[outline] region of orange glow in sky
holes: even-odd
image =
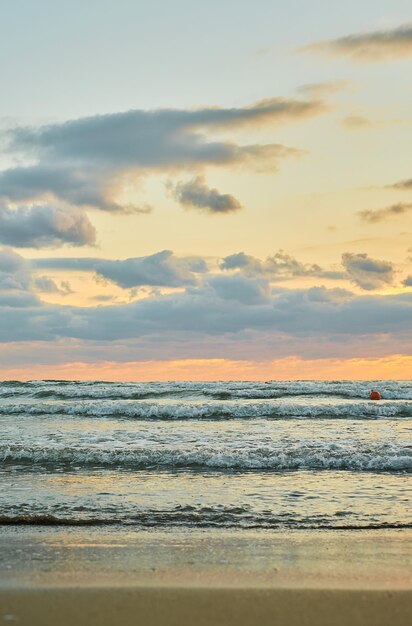
[[[412,356],[394,355],[386,358],[354,359],[339,360],[332,359],[304,360],[296,357],[292,357],[266,362],[236,361],[221,359],[135,362],[124,363],[104,362],[96,364],[72,363],[50,367],[41,365],[34,368],[0,369],[0,377],[4,379],[20,379],[24,380],[37,379],[99,380],[136,382],[177,380],[182,381],[245,380],[294,380],[298,379],[317,380],[328,380],[345,379],[354,380],[409,379],[412,368]]]

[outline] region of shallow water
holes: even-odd
[[[309,529],[398,528],[411,527],[412,457],[412,382],[354,382],[192,383],[76,383],[64,381],[0,382],[0,522],[4,524],[118,524],[143,528],[305,528]],[[370,388],[379,388],[383,399],[379,402],[368,401]]]

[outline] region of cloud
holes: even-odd
[[[0,290],[0,311],[2,309],[9,313],[9,322],[8,326],[9,330],[12,330],[13,322],[13,309],[27,309],[39,306],[39,301],[35,295],[29,292],[22,292],[13,290],[3,291]],[[24,335],[23,331],[22,335]]]
[[[176,287],[183,287],[197,284],[197,275],[207,271],[207,265],[203,259],[196,257],[177,258],[171,251],[165,250],[148,256],[131,258],[123,260],[116,260],[92,258],[61,258],[32,260],[32,266],[36,269],[83,271],[94,272],[99,276],[112,282],[123,288],[131,288],[141,286]]]
[[[114,264],[101,267],[101,273],[128,287],[136,282],[178,284],[179,289],[165,295],[155,290],[145,298],[126,303],[105,305],[101,297],[98,305],[89,307],[62,306],[42,303],[33,292],[41,288],[50,294],[55,288],[46,275],[34,276],[30,273],[48,267],[85,270],[95,266],[98,259],[43,259],[29,262],[10,249],[4,248],[0,251],[0,341],[4,344],[15,342],[14,354],[27,355],[24,342],[43,342],[50,346],[50,351],[38,344],[34,351],[38,356],[43,349],[48,359],[53,346],[60,354],[69,352],[91,362],[97,357],[115,360],[133,359],[137,353],[141,359],[159,358],[232,356],[231,358],[253,354],[254,358],[272,358],[276,355],[305,354],[313,356],[328,354],[345,354],[361,347],[365,354],[377,354],[394,346],[405,349],[412,344],[410,320],[412,312],[412,290],[406,290],[400,294],[359,296],[344,289],[330,289],[320,286],[304,289],[270,288],[270,277],[261,273],[224,272],[220,274],[207,273],[203,260],[189,257],[179,259],[169,252],[133,259],[134,263]],[[366,255],[351,255],[358,258],[352,264],[359,271],[379,274],[379,262],[367,259]]]
[[[344,253],[342,256],[342,263],[346,270],[351,280],[360,287],[365,290],[372,290],[379,289],[392,284],[394,280],[394,267],[390,262],[372,259],[365,253],[354,254],[352,253]]]
[[[30,268],[29,263],[18,254],[12,250],[7,248],[0,248],[0,290],[19,290],[24,291],[29,288],[30,278],[29,274]]]
[[[76,246],[93,245],[96,239],[96,230],[84,212],[75,208],[61,208],[42,205],[40,206],[20,206],[14,209],[0,206],[0,242],[7,245],[23,248],[30,247],[36,248],[57,246],[63,244],[68,244]]]
[[[412,211],[412,203],[398,203],[388,207],[380,209],[368,210],[363,210],[358,212],[362,220],[369,223],[377,223],[385,220],[389,218],[404,215],[411,211]]]
[[[248,255],[243,252],[240,252],[229,255],[223,259],[220,265],[220,269],[227,270],[240,269],[244,270],[248,273],[254,274],[257,273],[264,273],[264,268],[262,262],[258,259],[252,256]]]
[[[121,206],[110,199],[110,191],[105,170],[102,166],[91,167],[86,163],[66,163],[56,155],[55,157],[35,165],[15,167],[0,172],[0,196],[4,201],[16,203],[25,202],[63,202],[73,206],[84,207],[98,207],[103,210],[112,211],[122,210]],[[35,146],[30,150],[36,150]]]
[[[303,85],[298,88],[298,91],[302,93],[311,97],[320,98],[353,88],[354,84],[353,82],[342,80],[338,80],[334,81],[328,81],[316,83],[310,83]]]
[[[269,285],[298,278],[314,278],[334,280],[350,280],[363,289],[368,290],[378,289],[393,283],[395,271],[391,263],[370,258],[365,254],[355,254],[347,253],[342,256],[342,269],[333,270],[325,269],[317,264],[303,263],[281,250],[272,256],[262,260],[242,252],[229,255],[221,260],[218,267],[221,272],[216,274],[203,257],[177,257],[169,249],[150,255],[119,260],[88,257],[78,258],[48,258],[32,259],[31,266],[32,270],[87,272],[95,273],[100,279],[110,281],[124,289],[134,289],[138,287],[161,287],[173,289],[198,289],[200,284],[213,289],[223,298],[226,291],[228,299],[245,298],[244,294],[248,294],[257,301],[268,297]],[[336,293],[348,293],[340,289]],[[155,291],[149,297],[156,295]]]
[[[6,273],[15,273],[26,269],[29,265],[27,261],[16,252],[9,248],[4,247],[0,249],[0,271]]]
[[[245,126],[259,126],[300,120],[323,113],[328,109],[322,101],[276,98],[271,98],[246,107],[230,108],[208,107],[197,109],[132,110],[128,112],[95,116],[39,127],[17,127],[2,133],[8,142],[7,151],[14,157],[18,157],[23,165],[0,171],[0,197],[7,202],[60,201],[74,206],[99,208],[106,211],[134,210],[131,206],[124,206],[116,199],[122,191],[126,176],[129,187],[135,178],[154,171],[173,171],[210,165],[225,166],[245,163],[255,168],[275,169],[280,159],[301,154],[301,151],[276,144],[238,144],[233,141],[212,139],[213,132],[231,132]]]
[[[34,280],[34,286],[36,290],[42,293],[54,294],[58,294],[63,296],[67,296],[73,293],[69,281],[61,281],[60,287],[56,284],[54,280],[49,277],[45,276],[41,276]]]
[[[362,129],[370,127],[374,125],[372,121],[365,117],[360,115],[349,115],[341,120],[341,124],[347,128],[354,130]]]
[[[412,287],[412,275],[410,275],[404,279],[402,284],[407,287]]]
[[[290,255],[281,250],[273,256],[263,261],[255,257],[248,255],[243,252],[235,253],[224,258],[220,265],[221,270],[239,270],[243,272],[247,275],[262,275],[274,280],[288,279],[296,277],[310,276],[339,279],[344,277],[343,272],[332,272],[324,271],[318,264],[305,264],[300,262]]]
[[[108,347],[103,350],[121,360],[134,349],[147,358],[154,354],[159,358],[173,358],[177,350],[180,356],[202,356],[259,354],[259,358],[273,357],[273,350],[279,350],[284,355],[305,353],[314,356],[333,351],[343,353],[349,345],[367,346],[368,336],[375,351],[382,345],[381,337],[385,336],[385,350],[391,345],[406,346],[411,344],[412,291],[407,290],[400,294],[359,296],[345,289],[320,286],[294,289],[272,288],[271,282],[293,276],[310,276],[325,273],[319,266],[302,264],[283,252],[263,260],[240,253],[225,258],[222,263],[225,267],[221,273],[212,273],[203,259],[194,257],[177,258],[169,251],[122,261],[87,258],[36,259],[29,262],[13,251],[0,248],[0,342],[66,342],[69,347],[73,341],[81,342],[83,355],[93,355],[93,342],[102,342]],[[32,275],[44,269],[90,271],[127,289],[141,285],[172,287],[174,292],[165,294],[155,289],[144,298],[126,303],[106,303],[100,298],[97,306],[81,307],[45,304],[33,293],[42,289],[44,294],[65,291],[64,285],[59,286],[46,275]],[[393,281],[393,269],[390,263],[371,259],[365,254],[347,254],[342,257],[346,275],[365,290],[379,288]]]
[[[245,305],[253,305],[267,303],[270,301],[270,287],[268,281],[261,279],[257,279],[236,274],[234,275],[216,275],[208,280],[208,285],[210,285],[219,298],[231,300],[239,302]]]
[[[143,204],[139,206],[133,206],[132,212],[143,214],[148,214],[152,212],[153,211],[153,207],[150,205],[146,203]]]
[[[308,289],[308,297],[311,301],[316,302],[333,303],[337,304],[345,302],[354,297],[353,293],[345,289],[339,288],[334,288],[328,289],[323,286],[318,287],[312,287]]]
[[[412,56],[412,24],[408,23],[394,29],[384,30],[350,35],[330,40],[317,42],[303,47],[300,51],[318,53],[328,56],[338,56],[349,57],[351,60],[359,62],[374,62],[405,57]]]
[[[40,304],[39,300],[31,291],[31,282],[30,267],[29,263],[18,254],[9,248],[0,248],[0,308],[11,309],[23,307],[34,307]]]
[[[412,177],[411,179],[407,179],[387,186],[389,188],[395,189],[398,190],[404,190],[409,191],[407,190],[412,190]]]
[[[227,213],[236,211],[241,209],[241,204],[233,195],[227,194],[221,194],[217,189],[208,187],[203,177],[199,176],[185,183],[180,182],[175,185],[168,185],[174,198],[184,206],[204,210],[209,213]]]
[[[135,339],[144,340],[147,346],[161,345],[163,351],[167,351],[167,344],[175,346],[179,343],[196,346],[208,341],[208,337],[224,338],[229,335],[239,343],[251,341],[248,349],[253,349],[254,339],[277,336],[282,340],[287,350],[305,340],[321,344],[328,342],[336,345],[356,342],[355,337],[377,337],[389,335],[404,341],[404,346],[411,342],[412,291],[400,294],[357,296],[323,288],[300,290],[279,290],[265,298],[253,300],[240,289],[234,297],[228,297],[226,292],[212,289],[208,283],[196,289],[139,300],[126,304],[84,308],[50,305],[34,308],[0,308],[0,341],[53,341],[66,338],[87,341],[120,342]]]

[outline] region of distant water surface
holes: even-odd
[[[412,527],[412,382],[396,381],[273,382],[167,383],[120,383],[49,381],[0,382],[0,524],[79,524],[132,526],[138,528],[179,527],[347,529]],[[379,388],[383,399],[374,403],[368,399],[370,388]]]

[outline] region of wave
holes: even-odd
[[[76,390],[73,394],[73,390],[62,390],[58,391],[47,389],[33,392],[30,396],[32,398],[45,399],[66,400],[70,401],[75,400],[134,400],[157,399],[176,397],[184,397],[184,393],[177,390],[159,391],[155,392],[145,391],[138,391],[122,390],[114,392],[107,390],[104,392],[100,390],[93,392],[86,390]],[[12,394],[6,397],[13,397]]]
[[[9,403],[0,404],[0,415],[15,416],[61,416],[97,418],[112,418],[144,420],[201,420],[278,419],[296,418],[301,419],[376,419],[407,418],[412,417],[412,402],[408,401],[397,402],[387,401],[373,402],[369,401],[345,402],[289,402],[273,400],[250,402],[243,401],[233,402],[152,402],[144,401],[137,403],[130,401],[109,401],[104,402],[92,401],[63,402]]]
[[[100,520],[97,518],[81,518],[59,517],[49,514],[44,514],[32,515],[29,514],[25,515],[0,515],[0,525],[23,525],[46,526],[76,526],[105,525],[110,524],[110,520]]]
[[[50,513],[37,513],[17,515],[0,515],[0,526],[27,526],[136,526],[140,528],[192,527],[201,528],[207,528],[216,527],[220,528],[263,529],[322,529],[345,530],[412,529],[412,523],[392,522],[372,522],[367,519],[357,520],[349,513],[347,521],[343,520],[344,512],[330,515],[316,515],[310,516],[285,514],[274,514],[269,511],[251,511],[246,507],[208,507],[178,506],[168,510],[154,510],[135,512],[128,516],[108,516],[103,513],[80,517],[73,516],[69,510],[66,515],[57,515]]]
[[[337,444],[332,442],[291,443],[286,440],[271,445],[235,447],[222,445],[213,447],[197,445],[192,449],[162,446],[161,448],[146,448],[130,445],[126,447],[105,447],[99,444],[71,447],[62,444],[48,445],[0,445],[0,460],[5,464],[25,464],[52,467],[104,467],[140,469],[173,468],[192,470],[206,470],[210,469],[226,471],[237,470],[245,471],[324,470],[348,470],[360,472],[372,471],[377,472],[412,472],[412,446],[404,446],[396,444],[349,441]]]
[[[298,396],[315,397],[330,397],[354,399],[368,398],[371,387],[378,387],[383,398],[389,400],[412,400],[412,382],[402,381],[300,381],[236,382],[200,383],[196,382],[160,383],[122,383],[58,381],[30,381],[25,383],[18,381],[0,382],[0,398],[46,398],[58,400],[109,400],[124,399],[136,400],[169,398],[204,398],[213,400],[260,399],[272,399]]]

